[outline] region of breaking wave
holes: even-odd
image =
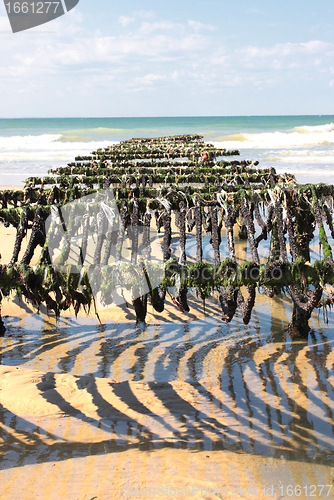
[[[223,137],[218,141],[214,142],[215,147],[220,148],[234,149],[239,148],[258,148],[265,149],[313,146],[334,145],[334,123],[324,125],[316,126],[300,126],[287,131],[280,131],[238,134]]]

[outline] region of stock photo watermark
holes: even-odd
[[[125,496],[129,498],[134,497],[150,498],[159,497],[186,497],[203,496],[207,498],[209,496],[215,497],[238,496],[242,496],[246,498],[259,496],[259,492],[257,488],[233,488],[232,490],[228,490],[224,487],[214,486],[216,487],[209,487],[195,484],[190,486],[186,485],[181,487],[172,487],[168,485],[162,484],[155,487],[147,488],[133,488],[129,485],[125,485]],[[268,496],[273,496],[273,494],[270,490]]]
[[[134,201],[133,207],[120,206],[115,199],[113,189],[109,188],[96,193],[83,196],[60,207],[53,206],[45,224],[49,256],[54,269],[67,274],[77,275],[77,286],[85,288],[90,287],[98,311],[107,308],[112,304],[120,306],[151,293],[161,285],[165,277],[165,265],[162,235],[151,225],[156,215],[155,211],[147,209],[146,213],[141,213],[138,201]],[[191,283],[209,284],[223,282],[225,273],[224,266],[216,268],[212,265],[203,263],[202,267],[194,266],[188,270],[180,265],[176,259],[168,263],[168,276],[174,276],[176,289],[188,279]],[[246,280],[253,284],[263,280],[269,283],[278,282],[282,276],[282,269],[274,263],[264,270],[257,265],[227,269],[230,293],[239,288],[239,284]],[[193,289],[189,288],[189,293],[194,293]],[[220,248],[226,253],[227,248]]]
[[[3,0],[13,33],[17,33],[42,25],[60,17],[74,8],[79,2],[79,0],[62,0],[56,1],[34,0]]]
[[[278,495],[282,498],[291,497],[298,497],[302,495],[314,497],[329,497],[333,485],[295,485],[265,486],[260,489],[253,487],[245,488],[241,487],[228,489],[224,487],[215,486],[211,487],[195,484],[190,486],[186,485],[181,487],[172,487],[168,485],[162,484],[155,487],[147,488],[132,487],[129,485],[125,485],[125,496],[129,498],[134,497],[148,498],[161,497],[202,497],[206,498],[211,497],[219,498],[232,497],[241,497],[247,499],[255,498],[261,496],[271,498]]]

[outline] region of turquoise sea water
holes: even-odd
[[[0,119],[0,185],[16,185],[30,175],[45,175],[48,169],[63,165],[73,160],[76,155],[88,153],[100,147],[104,147],[116,142],[134,137],[143,137],[192,133],[202,134],[205,140],[221,147],[240,150],[241,158],[258,160],[263,168],[272,166],[280,173],[285,172],[294,173],[300,182],[333,182],[334,178],[332,171],[334,164],[334,116],[242,116],[240,117],[168,117],[146,118],[62,118]]]

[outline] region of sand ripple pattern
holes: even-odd
[[[212,320],[138,328],[134,325],[84,325],[70,319],[56,325],[48,324],[41,318],[26,318],[26,325],[19,327],[12,325],[13,336],[2,339],[2,354],[0,398],[1,469],[17,463],[36,463],[51,461],[56,457],[77,457],[131,449],[157,449],[168,447],[195,450],[229,450],[295,460],[327,462],[334,458],[334,439],[333,404],[334,380],[332,369],[334,361],[333,339],[328,339],[319,326],[307,340],[292,343],[283,331],[264,335],[266,315],[257,314],[251,327],[224,325]]]

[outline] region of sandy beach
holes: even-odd
[[[332,484],[334,469],[329,451],[333,446],[333,438],[329,438],[327,427],[333,424],[331,415],[324,416],[322,408],[332,408],[329,392],[333,385],[330,378],[325,386],[319,382],[319,373],[334,363],[334,351],[327,346],[327,353],[320,354],[326,334],[318,317],[313,318],[312,325],[318,333],[315,343],[301,342],[292,346],[284,333],[288,320],[284,305],[266,300],[255,312],[254,327],[245,328],[239,322],[231,328],[210,317],[193,321],[167,321],[139,328],[132,322],[103,320],[103,327],[93,318],[56,318],[21,313],[20,319],[11,315],[5,319],[9,334],[2,340],[2,356],[0,394],[2,409],[1,438],[1,498],[80,499],[118,499],[147,496],[159,487],[171,496],[182,497],[184,488],[195,498],[245,497],[245,489],[250,498],[286,498],[281,493],[291,485]],[[263,369],[267,372],[268,384],[263,380]],[[303,388],[309,386],[307,395]],[[242,385],[237,384],[241,375]]]
[[[284,298],[270,299],[262,295],[257,300],[251,324],[244,326],[238,313],[231,324],[222,323],[220,306],[214,297],[203,304],[197,297],[189,297],[190,313],[181,313],[169,299],[163,314],[158,314],[148,305],[147,325],[136,326],[133,305],[108,308],[99,312],[101,325],[93,313],[88,318],[82,311],[76,319],[71,311],[57,319],[41,308],[40,315],[32,305],[15,297],[3,300],[2,313],[7,329],[5,337],[1,339],[0,392],[1,414],[0,491],[2,499],[47,500],[118,499],[160,496],[207,498],[308,498],[311,487],[324,484],[328,493],[334,477],[331,450],[334,444],[331,394],[334,384],[328,372],[334,363],[333,341],[326,337],[333,327],[333,318],[326,326],[316,312],[312,316],[313,333],[310,339],[292,343],[286,333],[291,314],[291,304]],[[1,263],[9,262],[15,236],[15,229],[2,227],[0,237]],[[240,243],[240,251],[246,256],[245,243]],[[304,486],[299,497],[297,485]]]

